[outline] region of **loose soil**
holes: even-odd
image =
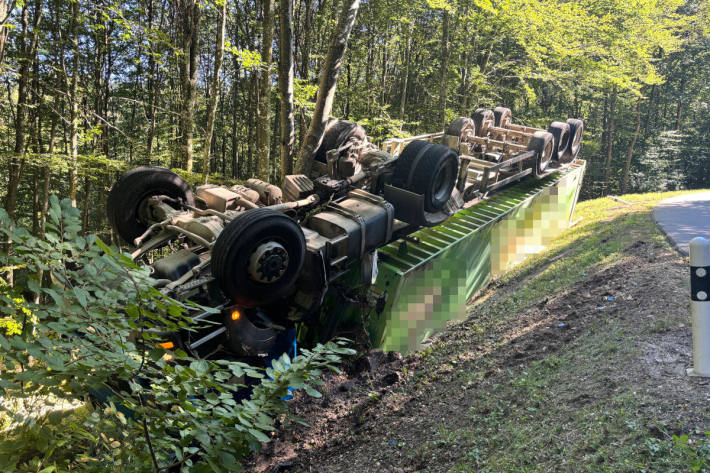
[[[530,263],[519,275],[493,283],[469,308],[468,320],[450,327],[434,339],[427,349],[407,356],[375,350],[350,363],[345,374],[327,376],[322,398],[314,399],[299,393],[291,405],[294,413],[309,426],[293,423],[284,427],[260,453],[248,459],[247,472],[336,472],[565,471],[682,471],[690,453],[675,451],[673,435],[690,435],[690,443],[701,441],[710,427],[706,408],[710,395],[707,379],[687,377],[684,370],[692,364],[687,261],[670,248],[651,223],[647,208],[629,209],[612,202],[602,208],[608,235],[598,238],[618,239],[615,231],[621,229],[627,238],[619,240],[620,248],[602,262],[580,267],[575,280],[554,280],[557,261],[568,258],[585,236],[585,229],[580,227],[568,246]],[[541,275],[547,275],[555,289],[521,307],[511,307],[510,300],[528,293]]]

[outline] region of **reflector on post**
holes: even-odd
[[[691,295],[692,338],[693,348],[693,367],[687,369],[687,374],[693,376],[710,377],[710,243],[706,238],[696,237],[689,244]]]

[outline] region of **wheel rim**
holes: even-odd
[[[153,189],[150,191],[145,193],[141,198],[135,213],[137,221],[147,227],[154,223],[157,223],[156,218],[152,211],[151,199],[154,197],[164,196],[171,197],[171,192],[166,189]],[[180,208],[176,204],[168,203],[169,206],[175,209]]]
[[[490,117],[487,117],[482,120],[481,132],[485,137],[488,133],[488,131],[490,127],[494,125],[494,119]]]
[[[287,250],[279,242],[273,241],[267,241],[257,246],[251,254],[249,258],[249,274],[255,281],[266,284],[276,282],[285,274],[288,267],[289,257]]]
[[[475,136],[475,126],[471,123],[467,123],[462,129],[459,137],[462,142],[466,142],[470,137]]]
[[[510,112],[506,111],[501,117],[499,127],[503,128],[507,128],[509,124],[510,124],[512,120],[512,116]]]

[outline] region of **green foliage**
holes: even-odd
[[[315,106],[315,100],[318,88],[316,85],[305,80],[297,79],[294,82],[294,106],[303,110],[309,113],[312,113]]]
[[[0,284],[0,314],[10,322],[0,336],[0,392],[5,400],[72,400],[88,398],[99,393],[109,393],[110,406],[62,417],[58,413],[36,420],[1,405],[13,422],[15,436],[0,444],[0,471],[105,471],[108,464],[111,471],[158,471],[176,463],[182,471],[205,472],[238,470],[240,458],[269,440],[269,434],[287,407],[281,399],[291,386],[315,397],[323,369],[336,370],[341,356],[353,353],[342,341],[318,346],[292,359],[285,354],[265,370],[240,362],[193,359],[180,350],[168,351],[156,345],[159,331],[175,331],[196,325],[190,316],[192,309],[210,310],[167,298],[153,286],[148,271],[94,236],[82,236],[78,210],[67,200],[60,201],[52,195],[46,234],[40,239],[10,221],[5,211],[0,211],[0,234],[14,242],[14,254],[0,256],[0,267],[22,267],[16,285]],[[246,378],[259,380],[249,400],[235,401],[234,390],[244,385]]]
[[[368,133],[368,137],[373,143],[378,143],[389,138],[402,138],[410,136],[410,134],[402,129],[404,122],[401,120],[391,118],[388,116],[378,116],[380,117],[367,118],[360,120],[360,124],[365,127]]]
[[[255,69],[263,66],[259,51],[239,49],[228,40],[225,40],[225,51],[229,52],[234,55],[242,68],[249,69]]]
[[[457,116],[470,116],[475,108],[503,105],[513,109],[514,122],[547,128],[551,120],[579,117],[586,121],[582,156],[589,164],[581,196],[587,198],[621,190],[627,154],[631,151],[627,191],[668,190],[710,186],[710,151],[705,137],[710,133],[708,74],[710,70],[710,2],[699,0],[530,0],[434,0],[422,1],[362,2],[342,66],[331,115],[363,124],[374,143],[390,137],[432,133]],[[39,214],[34,197],[43,170],[50,169],[50,190],[58,195],[70,194],[72,103],[78,106],[78,179],[74,188],[88,231],[107,232],[102,203],[119,170],[141,165],[183,168],[184,49],[182,15],[165,0],[39,3],[44,15],[38,27],[37,52],[27,59],[25,50],[34,32],[35,3],[16,2],[4,27],[16,36],[6,43],[0,74],[7,87],[0,105],[0,168],[11,169],[19,136],[24,141],[17,202],[16,215],[23,224]],[[260,10],[247,2],[228,2],[224,61],[220,75],[219,102],[212,143],[203,142],[219,20],[218,1],[199,1],[200,11],[197,92],[195,99],[193,150],[197,159],[206,145],[211,146],[210,176],[223,183],[252,178],[259,158],[256,145],[258,90],[264,65],[260,55],[262,20]],[[294,62],[295,150],[300,146],[314,107],[320,74],[338,14],[339,2],[294,2]],[[72,5],[78,5],[79,96],[68,94],[74,57],[72,42]],[[280,168],[279,113],[272,113],[271,160],[263,165],[273,178]],[[274,60],[270,103],[278,107],[276,80],[279,62]],[[0,196],[10,192],[14,179],[0,179]],[[198,158],[189,182],[197,182],[203,171]],[[32,64],[22,88],[20,70],[28,61]],[[449,18],[447,39],[443,42],[443,13]],[[23,8],[27,9],[29,24],[23,37]],[[21,103],[24,107],[24,123],[17,120]],[[667,139],[669,133],[677,133],[678,141]],[[638,136],[635,131],[638,117],[642,120]]]
[[[690,439],[687,435],[673,435],[673,441],[675,449],[679,451],[684,457],[689,458],[688,465],[691,472],[705,472],[710,470],[710,432],[705,432],[705,436],[697,440]]]

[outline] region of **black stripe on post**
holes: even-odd
[[[690,277],[691,285],[691,301],[710,301],[710,266],[690,266],[691,273]]]

